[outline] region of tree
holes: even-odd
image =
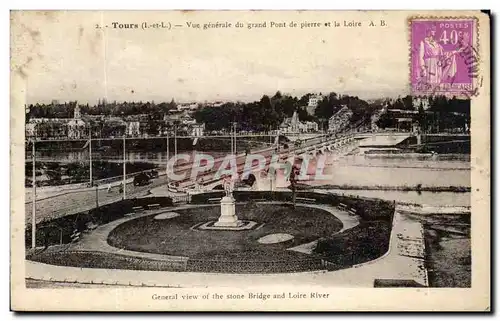
[[[425,131],[427,130],[427,116],[424,110],[423,105],[421,102],[418,108],[418,114],[417,119],[422,130]]]
[[[330,118],[333,114],[333,108],[331,108],[330,103],[328,97],[324,97],[318,104],[315,110],[315,116],[318,118]]]
[[[265,95],[261,98],[260,103],[260,109],[262,112],[263,118],[262,122],[265,127],[269,130],[278,126],[280,121],[279,120],[278,115],[273,107],[271,103],[271,99],[266,95]]]
[[[392,128],[396,127],[396,121],[392,115],[388,113],[386,113],[382,115],[377,122],[377,126],[384,129],[385,128]]]
[[[312,95],[313,94],[309,93],[304,95],[298,100],[298,104],[301,106],[303,106],[308,105],[309,99]]]
[[[296,206],[296,186],[299,173],[299,169],[298,169],[292,164],[290,164],[290,173],[289,178],[290,184],[290,188],[292,192],[292,201],[293,207],[295,210]]]
[[[168,105],[168,109],[177,109],[177,104],[173,98],[172,98],[171,102]]]
[[[408,95],[403,98],[402,99],[402,105],[403,103],[402,109],[407,110],[414,110],[413,103],[413,97],[409,95]]]
[[[151,115],[148,118],[147,124],[147,128],[146,130],[148,135],[153,136],[159,135],[158,134],[158,127],[157,123]]]
[[[405,106],[401,98],[399,98],[394,102],[393,107],[393,109],[404,110],[405,108]]]

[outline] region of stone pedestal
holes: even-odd
[[[242,223],[238,219],[235,213],[235,199],[229,196],[225,196],[220,200],[221,208],[221,215],[218,220],[218,221],[214,223],[214,226],[219,227],[239,227]]]

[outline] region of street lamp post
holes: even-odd
[[[234,155],[237,155],[237,151],[236,138],[236,127],[237,123],[235,122],[233,122],[233,130],[234,142],[233,140],[234,148]]]
[[[178,156],[177,155],[177,125],[175,125],[174,128],[174,157]]]
[[[36,167],[35,146],[35,139],[33,139],[32,142],[32,248],[34,249],[36,246]]]
[[[92,168],[93,170],[92,157],[92,140],[91,133],[91,129],[89,126],[89,168],[90,186],[94,185],[93,184],[93,175]]]
[[[125,201],[126,197],[126,138],[124,134],[123,139],[123,183],[122,181],[123,187],[123,198]]]
[[[99,206],[98,197],[98,184],[95,184],[96,200],[96,208],[100,207]]]
[[[280,132],[278,127],[276,137],[276,149],[279,153],[279,138]],[[300,140],[300,135],[299,138]]]
[[[233,134],[233,130],[232,126],[230,126],[229,131],[230,140],[231,150],[231,155],[235,154],[234,153],[234,141],[233,143],[234,138]]]
[[[167,142],[166,153],[167,153],[166,157],[167,161],[166,174],[167,180],[168,178],[168,169],[169,153],[169,133],[167,130],[167,137],[166,135],[167,139],[166,137]]]

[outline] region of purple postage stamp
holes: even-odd
[[[477,89],[479,74],[478,65],[479,61],[477,43],[477,20],[473,18],[461,17],[454,18],[450,17],[415,17],[409,19],[411,54],[410,78],[412,94],[419,96],[441,95],[468,98],[477,95]]]

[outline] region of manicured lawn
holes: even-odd
[[[387,220],[379,220],[375,221],[362,221],[361,224],[353,228],[328,239],[321,240],[315,250],[315,253],[319,255],[323,258],[332,263],[332,269],[337,269],[367,262],[375,259],[383,255],[388,249],[391,230],[391,222]]]
[[[342,226],[341,221],[328,212],[320,209],[299,206],[294,210],[289,205],[249,204],[242,205],[238,204],[236,210],[238,217],[244,220],[251,220],[264,224],[260,229],[246,231],[206,231],[190,229],[196,224],[212,220],[217,220],[220,214],[220,209],[218,205],[176,211],[180,216],[165,220],[155,220],[153,216],[145,217],[125,222],[112,231],[108,238],[108,243],[113,246],[130,250],[173,255],[187,256],[191,259],[243,261],[276,261],[310,259],[308,255],[286,250],[288,248],[324,237],[328,237],[340,230]],[[262,244],[256,241],[266,235],[275,233],[285,233],[293,235],[294,239],[282,243],[272,244]]]
[[[470,227],[470,216],[466,215],[460,215],[456,216],[450,215],[437,215],[426,218],[424,227],[426,246],[426,264],[428,269],[429,281],[431,287],[471,287],[471,250]]]

